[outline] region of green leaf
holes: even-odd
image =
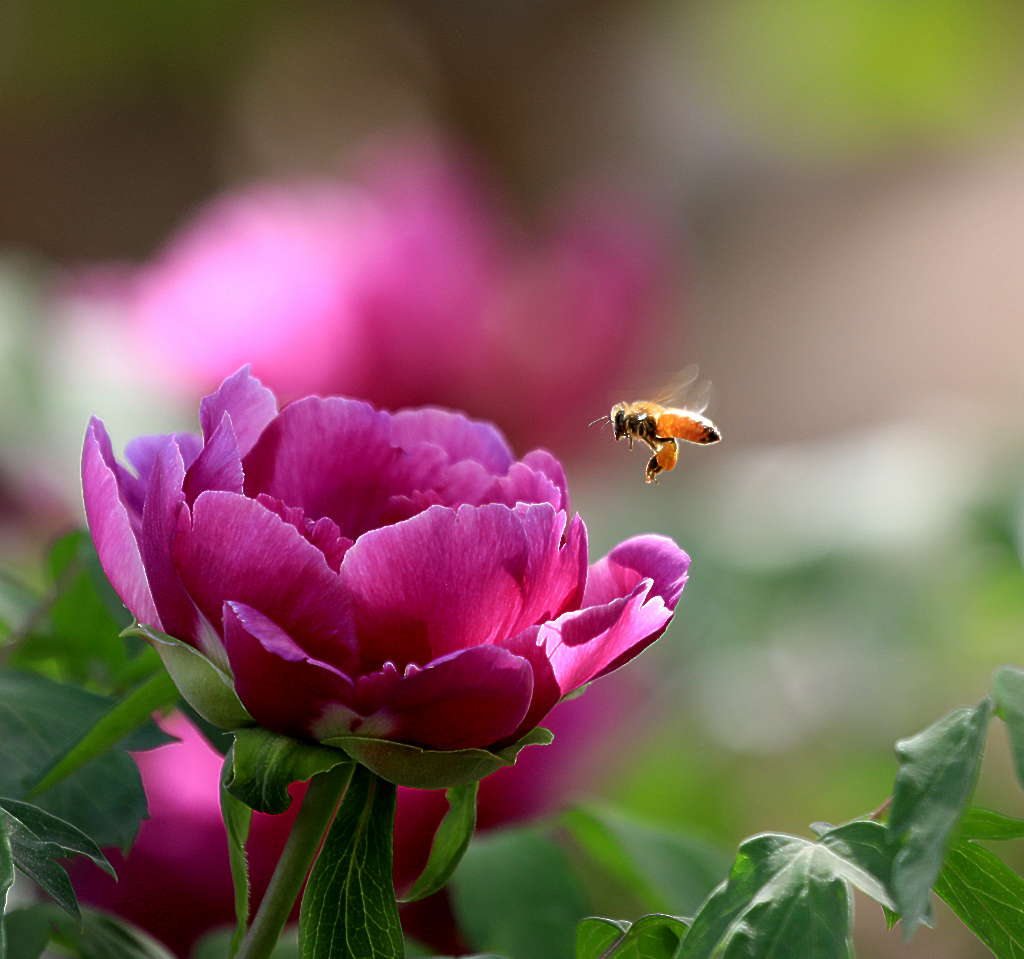
[[[992,701],[986,698],[977,707],[958,709],[915,736],[897,743],[896,748],[900,764],[893,791],[893,801],[887,827],[894,854],[891,889],[907,938],[928,914],[930,890],[940,871],[949,841],[973,792],[979,771],[988,724],[992,713]]]
[[[57,759],[40,781],[30,790],[29,795],[37,795],[57,784],[89,762],[121,743],[131,733],[150,724],[150,717],[156,710],[171,706],[178,698],[177,690],[169,676],[161,671],[149,679],[119,702],[97,722],[82,739]],[[173,741],[169,736],[164,741]]]
[[[586,917],[579,922],[576,929],[575,959],[603,959],[614,944],[620,942],[625,934],[630,929],[631,923],[625,920],[616,920],[599,917]]]
[[[471,946],[479,950],[532,959],[562,959],[573,954],[576,923],[588,913],[588,905],[565,852],[534,826],[497,831],[478,838],[471,844],[453,877],[450,887],[453,908],[460,928]]]
[[[727,872],[729,860],[716,849],[703,841],[627,817],[619,812],[596,806],[581,806],[568,811],[562,818],[562,823],[600,870],[616,880],[623,889],[635,893],[641,909],[671,910],[692,914]]]
[[[951,846],[934,889],[973,933],[1000,959],[1024,959],[1024,880],[988,850],[974,842],[961,840]]]
[[[998,715],[1006,723],[1017,778],[1019,783],[1024,787],[1024,669],[1006,666],[1000,669],[995,676],[993,684],[993,695]]]
[[[884,907],[893,910],[894,906],[889,890],[891,879],[893,851],[889,843],[886,827],[872,820],[859,820],[829,830],[820,837],[819,843],[829,849],[836,857],[831,864],[835,874],[855,886]]]
[[[344,749],[354,760],[370,769],[381,778],[398,785],[421,789],[445,789],[477,781],[504,767],[513,765],[519,752],[529,745],[548,745],[555,738],[549,730],[537,727],[514,744],[496,752],[484,749],[430,750],[402,743],[370,737],[346,736],[323,739],[323,744]]]
[[[248,840],[252,817],[252,809],[231,794],[226,785],[233,768],[233,752],[229,750],[223,765],[220,786],[220,802],[227,840],[230,870],[233,884],[236,923],[227,954],[233,957],[240,946],[248,927],[249,915],[250,885],[246,844]]]
[[[260,727],[235,730],[231,769],[224,783],[228,791],[251,809],[270,814],[281,814],[292,804],[287,788],[291,783],[308,780],[318,773],[325,772],[341,764],[350,764],[351,760],[346,753],[338,749],[301,741],[277,734]]]
[[[392,841],[396,788],[363,767],[357,765],[341,806],[311,873],[301,904],[299,928],[300,956],[304,959],[403,959],[404,945],[392,881]]]
[[[135,623],[120,633],[122,637],[138,637],[147,640],[154,648],[181,694],[198,713],[217,727],[230,730],[253,725],[254,721],[240,701],[234,689],[233,679],[226,671],[206,657],[199,649],[143,624]]]
[[[60,907],[77,918],[79,914],[77,900],[65,869],[56,861],[73,856],[81,856],[89,859],[113,876],[114,871],[98,846],[87,836],[70,824],[31,804],[0,798],[0,819],[9,838],[15,865],[54,899]]]
[[[112,708],[112,700],[78,688],[55,683],[43,677],[14,671],[0,671],[0,795],[23,797],[53,763],[87,735],[92,726]],[[81,829],[102,847],[115,845],[129,847],[141,821],[146,815],[146,804],[138,769],[129,755],[117,749],[97,758],[40,797],[37,804]],[[121,744],[125,748],[148,748],[155,742],[170,740],[153,725],[131,735]]]
[[[81,925],[68,921],[63,921],[56,926],[54,940],[69,949],[77,959],[174,959],[172,953],[143,931],[109,914],[87,910],[83,912]]]
[[[6,822],[0,820],[0,959],[4,959],[7,954],[6,939],[5,918],[7,895],[14,882],[14,868],[13,853],[9,834]]]
[[[678,917],[659,914],[650,914],[635,921],[621,940],[608,955],[608,959],[674,959],[683,940],[687,933],[687,923]]]
[[[956,839],[1006,840],[1024,838],[1024,820],[1016,819],[985,809],[974,807],[967,810],[961,818],[956,833]]]
[[[400,902],[413,902],[426,898],[439,890],[447,883],[468,847],[475,829],[479,783],[475,782],[467,785],[450,788],[445,794],[449,807],[436,832],[428,861],[423,871]]]
[[[849,959],[852,902],[847,884],[839,873],[847,867],[836,862],[840,855],[823,844],[781,834],[764,834],[742,842],[728,879],[713,893],[701,908],[682,944],[681,959],[766,959],[788,955],[805,959]]]
[[[51,936],[52,919],[56,908],[48,904],[39,904],[17,909],[3,916],[2,922],[7,931],[7,948],[6,959],[39,959]],[[0,948],[0,956],[4,955]]]

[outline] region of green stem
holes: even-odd
[[[353,765],[348,763],[316,776],[312,780],[261,904],[235,959],[267,959],[273,950],[297,898],[340,799],[352,775]]]

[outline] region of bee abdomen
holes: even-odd
[[[721,433],[712,421],[699,414],[676,410],[663,412],[657,419],[657,431],[660,436],[677,438],[695,444],[708,444],[715,443],[721,440]]]

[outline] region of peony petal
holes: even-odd
[[[549,501],[558,509],[568,510],[569,503],[568,486],[566,475],[561,463],[549,452],[543,449],[537,449],[529,452],[522,458],[522,464],[528,467],[533,471],[546,477],[558,494],[558,499],[545,497]]]
[[[497,646],[476,646],[435,660],[422,669],[409,671],[395,682],[386,684],[387,692],[381,711],[389,720],[387,738],[436,749],[484,748],[508,737],[520,724],[529,706],[533,687],[533,673],[527,661]],[[370,715],[366,721],[368,727],[380,725],[380,716]],[[357,733],[366,731],[361,727],[351,730]]]
[[[116,475],[111,463],[113,459],[109,438],[101,421],[93,417],[88,426],[83,449],[82,476],[85,511],[89,528],[103,569],[118,595],[137,620],[163,630],[163,625],[158,615],[146,574],[139,545],[133,530],[128,510],[120,497]]]
[[[174,542],[174,560],[187,589],[204,615],[218,628],[221,623],[222,606],[225,601],[236,601],[258,608],[291,636],[310,656],[336,666],[348,673],[354,658],[354,643],[348,599],[337,575],[329,568],[321,551],[309,543],[293,526],[257,502],[235,493],[208,490],[199,496],[194,505],[191,524],[180,530]]]
[[[545,504],[509,508],[499,505],[451,508],[434,506],[407,521],[363,534],[345,555],[340,575],[353,600],[363,672],[371,672],[389,660],[399,665],[427,662],[466,647],[491,643],[553,617],[577,601],[585,572],[586,533],[581,522],[574,519],[563,545],[564,515]]]
[[[606,556],[592,566],[590,570],[583,605],[587,606],[600,604],[630,593],[643,578],[651,578],[654,582],[652,594],[660,595],[670,609],[674,609],[687,580],[690,558],[671,538],[655,534],[648,534],[630,538],[617,546]]]
[[[277,414],[277,403],[273,393],[251,374],[250,366],[246,365],[224,380],[217,391],[203,398],[200,405],[200,421],[204,437],[208,443],[220,424],[224,413],[230,413],[233,424],[240,455],[244,457],[252,448],[265,428]]]
[[[220,423],[209,438],[195,461],[187,470],[183,485],[186,500],[190,507],[199,494],[207,490],[219,490],[242,493],[243,477],[239,448],[230,413],[224,412]]]
[[[128,442],[125,448],[125,456],[135,469],[138,478],[128,475],[128,481],[124,486],[124,497],[129,506],[135,509],[140,520],[150,475],[156,458],[169,439],[174,439],[177,443],[187,471],[203,449],[202,438],[193,433],[177,433],[152,435],[137,437]]]
[[[142,521],[141,550],[153,595],[163,626],[163,631],[179,639],[197,644],[199,633],[195,607],[181,583],[171,557],[171,545],[177,528],[179,510],[187,509],[182,488],[185,475],[183,459],[173,436],[167,436],[150,469]]]
[[[461,414],[439,408],[419,408],[399,411],[391,416],[391,437],[394,444],[408,449],[417,443],[428,442],[440,447],[452,463],[464,460],[476,461],[492,474],[505,475],[514,459],[506,440],[499,430],[490,423],[471,420]]]
[[[327,517],[322,517],[314,523],[308,519],[300,508],[288,506],[278,499],[262,493],[256,497],[256,501],[279,516],[291,525],[313,545],[322,551],[330,568],[337,573],[344,554],[352,544],[352,540],[342,536],[336,523]]]
[[[271,730],[300,738],[312,736],[314,726],[325,710],[352,702],[353,682],[333,666],[309,657],[283,629],[256,609],[241,603],[227,602],[223,609],[225,643],[239,698],[256,721]]]
[[[533,676],[533,691],[530,705],[521,723],[509,738],[514,741],[539,724],[562,697],[563,693],[555,675],[541,632],[542,626],[531,626],[515,636],[501,641],[500,646],[520,656],[530,664]]]
[[[434,487],[447,461],[440,448],[423,443],[414,456],[391,444],[390,415],[375,411],[369,404],[337,397],[327,398],[309,397],[287,406],[265,431],[244,462],[246,494],[252,497],[264,492],[300,509],[313,521],[327,515],[339,525],[341,534],[352,539],[380,524],[392,497]]]
[[[670,620],[687,578],[690,558],[667,537],[648,535],[627,540],[591,568],[585,595],[586,608],[567,613],[541,628],[540,635],[563,695],[621,666],[656,640]]]

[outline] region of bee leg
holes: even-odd
[[[658,460],[657,453],[648,461],[645,471],[645,482],[648,484],[656,484],[658,474],[662,471],[662,467]]]

